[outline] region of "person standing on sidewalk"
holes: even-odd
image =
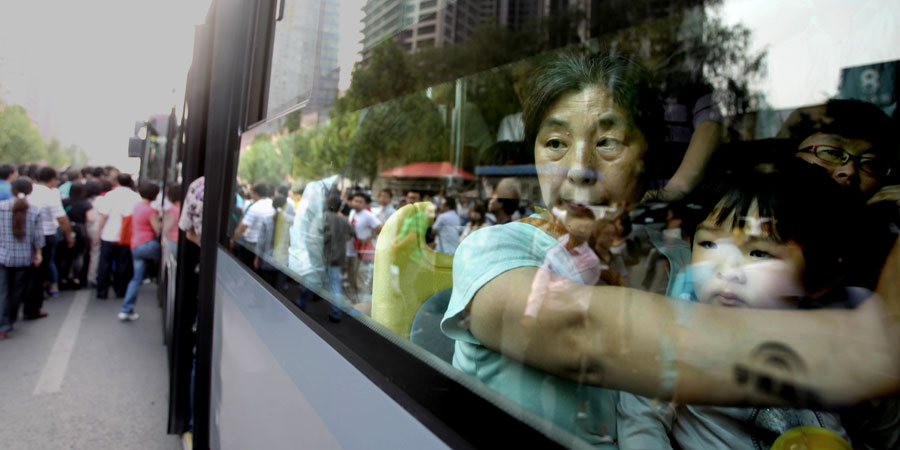
[[[48,314],[40,311],[43,301],[42,297],[32,298],[27,295],[33,272],[41,264],[42,254],[41,249],[45,244],[39,208],[29,205],[27,197],[32,191],[32,184],[28,178],[22,177],[11,182],[11,198],[0,202],[0,339],[5,338],[18,316],[19,305],[25,298],[25,319],[45,318]]]
[[[162,229],[162,221],[158,212],[150,204],[159,194],[160,189],[156,184],[149,182],[141,182],[138,189],[142,201],[136,204],[132,213],[132,229],[130,247],[133,263],[133,277],[127,286],[127,290],[118,317],[122,321],[139,319],[139,315],[134,311],[138,290],[143,280],[147,266],[152,261],[159,261],[161,249],[158,237]]]

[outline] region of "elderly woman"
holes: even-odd
[[[673,301],[646,290],[648,274],[641,256],[655,249],[668,258],[672,270],[677,269],[684,253],[638,226],[628,224],[628,213],[644,194],[660,107],[642,69],[619,57],[560,54],[542,63],[536,73],[524,112],[526,140],[533,148],[543,199],[548,211],[537,217],[476,231],[461,244],[454,258],[452,299],[442,322],[443,332],[455,340],[454,366],[585,441],[598,446],[616,445],[615,408],[617,393],[599,386],[690,403],[732,404],[750,402],[759,404],[816,403],[842,404],[897,391],[900,386],[900,355],[896,346],[900,298],[895,278],[900,269],[896,247],[878,289],[895,314],[886,320],[881,300],[869,301],[855,311],[783,311],[741,310]]]

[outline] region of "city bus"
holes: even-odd
[[[682,0],[669,1],[423,0],[213,0],[204,25],[197,26],[182,118],[171,117],[165,168],[154,173],[183,188],[182,224],[203,224],[196,243],[184,230],[164,266],[159,298],[166,309],[164,331],[170,367],[169,434],[190,433],[195,448],[491,448],[495,447],[580,448],[627,446],[627,436],[616,429],[617,390],[594,395],[587,378],[565,381],[578,402],[561,393],[559,377],[506,358],[497,366],[475,366],[504,373],[508,387],[466,365],[464,349],[487,347],[451,339],[446,314],[459,295],[459,270],[480,262],[446,250],[449,240],[432,226],[449,212],[459,235],[468,222],[486,228],[464,239],[474,239],[558,207],[543,198],[545,166],[536,160],[527,104],[543,61],[561,53],[617,55],[650,75],[661,120],[652,150],[654,171],[645,177],[646,190],[658,193],[617,212],[630,226],[690,248],[692,230],[682,229],[676,201],[697,187],[698,173],[685,177],[682,166],[700,173],[719,156],[796,146],[788,125],[814,121],[832,98],[864,103],[895,122],[900,33],[898,6],[885,0],[839,4]],[[885,381],[884,400],[869,403],[870,391],[839,409],[813,400],[835,396],[827,390],[768,401],[768,406],[787,403],[836,418],[837,422],[797,423],[860,448],[889,448],[898,445],[896,387]],[[756,415],[744,421],[747,448],[762,448],[789,434],[792,422],[760,423],[771,408],[746,408]],[[661,295],[678,273],[661,250],[619,271],[617,277],[640,272]],[[873,267],[859,284],[873,292],[890,244],[868,255]],[[896,224],[896,205],[882,205],[867,225]],[[346,223],[355,234],[335,246],[335,231],[323,224]],[[878,188],[898,183],[890,166],[878,171]],[[705,388],[709,396],[732,389],[733,379]],[[585,172],[594,184],[620,175]],[[540,382],[517,385],[516,374],[527,372]],[[816,342],[818,335],[797,332],[799,344]],[[185,222],[189,202],[203,207]],[[818,367],[798,378],[798,388],[814,376]],[[686,155],[701,155],[702,163],[692,166]],[[896,144],[883,157],[897,159]],[[409,172],[410,165],[438,170]],[[846,164],[861,170],[862,158]],[[835,348],[835,359],[851,351]],[[873,375],[859,368],[860,381]],[[366,231],[363,220],[378,221]],[[663,395],[650,403],[666,405]]]

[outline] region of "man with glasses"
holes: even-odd
[[[898,146],[889,134],[893,128],[891,119],[877,107],[869,103],[853,100],[832,100],[823,105],[800,109],[793,112],[780,131],[778,137],[801,139],[796,156],[808,162],[825,168],[836,182],[845,187],[859,191],[872,203],[887,201],[900,202],[900,186],[887,186],[897,181],[891,180],[892,168],[898,160]]]

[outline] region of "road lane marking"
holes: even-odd
[[[85,311],[92,291],[84,288],[76,294],[57,336],[34,390],[32,395],[50,394],[60,391],[63,379],[67,370]]]

